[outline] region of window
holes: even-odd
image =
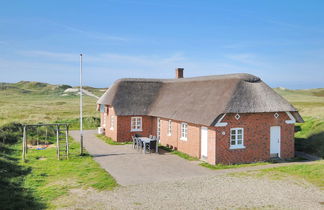
[[[131,120],[131,131],[142,131],[142,117],[132,117]]]
[[[104,104],[100,104],[100,112],[103,113],[105,112],[105,105]]]
[[[244,140],[244,132],[243,128],[232,128],[230,131],[230,149],[236,149],[245,148],[243,144]]]
[[[114,116],[113,114],[110,118],[110,130],[113,130],[114,128]]]
[[[169,137],[170,136],[172,135],[172,122],[170,119],[168,122],[168,133],[167,131]]]
[[[186,141],[187,140],[188,128],[188,124],[186,123],[181,123],[181,136],[180,140],[185,140]]]

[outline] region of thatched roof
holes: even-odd
[[[147,115],[160,117],[210,126],[215,124],[215,120],[222,114],[227,113],[242,113],[283,112],[288,111],[292,113],[298,122],[303,122],[296,109],[267,85],[258,77],[248,74],[230,74],[228,75],[223,75],[200,77],[176,79],[125,79],[117,80],[109,90],[98,100],[97,104],[104,104],[113,106],[117,115]]]

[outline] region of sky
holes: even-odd
[[[83,54],[84,85],[98,87],[108,87],[116,80],[120,78],[175,78],[175,68],[180,67],[184,68],[184,76],[188,77],[235,73],[249,73],[258,76],[272,87],[283,87],[293,89],[324,88],[324,1],[318,0],[261,0],[195,0],[120,0],[88,1],[58,0],[52,1],[36,0],[22,1],[12,0],[8,1],[0,0],[0,82],[36,81],[60,84],[79,85],[79,53]]]

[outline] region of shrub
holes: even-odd
[[[0,142],[4,143],[5,144],[13,144],[19,141],[22,137],[22,126],[20,123],[12,122],[13,123],[6,124],[0,127]]]

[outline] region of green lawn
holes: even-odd
[[[203,162],[205,163],[201,163],[198,165],[200,165],[207,168],[214,170],[227,169],[236,168],[247,167],[263,165],[271,164],[268,162],[260,162],[244,164],[237,164],[227,165],[219,164],[213,165]]]
[[[316,161],[313,163],[292,165],[288,166],[284,166],[266,169],[258,170],[260,171],[255,171],[239,173],[238,175],[244,175],[262,177],[266,176],[272,179],[302,179],[307,181],[317,186],[321,189],[324,190],[324,161]]]
[[[119,145],[132,144],[132,142],[118,142],[114,141],[110,138],[106,136],[99,134],[95,135],[100,139],[102,140],[106,143],[112,145]]]
[[[1,165],[0,197],[1,195],[0,203],[10,209],[28,209],[51,208],[55,208],[53,202],[57,198],[65,195],[73,188],[93,188],[99,190],[110,190],[117,186],[116,180],[97,164],[90,155],[79,156],[79,144],[70,138],[70,159],[58,161],[56,157],[56,150],[54,147],[43,150],[35,150],[31,149],[28,151],[26,164],[20,161],[21,155],[20,144],[9,146],[1,145],[2,150],[0,163],[6,163]],[[9,170],[6,170],[5,164],[13,166]],[[12,187],[6,187],[10,183]],[[3,188],[8,191],[4,193]],[[13,194],[8,196],[8,192]]]

